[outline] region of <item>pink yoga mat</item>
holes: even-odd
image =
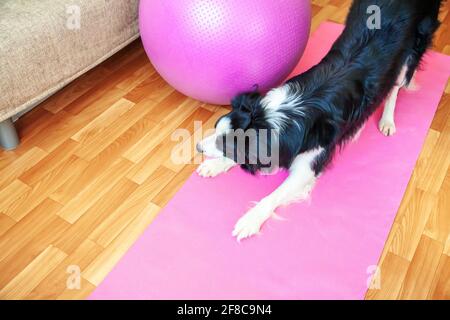
[[[93,294],[90,299],[362,299],[367,291],[368,268],[377,264],[385,242],[450,73],[450,57],[435,53],[428,53],[417,79],[421,89],[416,92],[400,92],[396,117],[398,131],[395,136],[387,138],[379,133],[377,127],[379,112],[371,118],[358,141],[346,147],[337,157],[329,169],[319,180],[309,202],[292,205],[277,211],[285,220],[271,220],[264,225],[261,235],[239,243],[231,235],[234,224],[249,208],[251,201],[259,200],[277,187],[285,177],[286,172],[275,176],[255,177],[245,174],[238,168],[227,174],[214,179],[203,179],[194,174]],[[310,40],[305,55],[296,71],[302,71],[319,62],[342,30],[342,25],[327,23],[321,25]]]

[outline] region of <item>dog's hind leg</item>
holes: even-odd
[[[379,131],[386,136],[392,136],[396,131],[394,116],[397,98],[400,88],[401,87],[396,85],[391,91],[388,96],[385,104],[383,114],[380,120],[379,125]]]
[[[439,1],[435,1],[429,7],[428,5],[429,15],[425,19],[418,24],[416,34],[416,39],[413,47],[407,61],[408,70],[406,74],[406,89],[409,90],[414,91],[418,89],[418,86],[415,80],[415,76],[416,74],[422,59],[427,49],[431,46],[434,34],[438,28],[440,24],[438,18],[440,5]]]
[[[394,119],[395,106],[398,94],[401,87],[406,87],[407,90],[417,90],[418,86],[414,77],[422,59],[426,51],[430,46],[432,42],[433,36],[440,24],[438,17],[440,5],[440,1],[434,1],[429,8],[429,16],[419,23],[417,27],[417,33],[415,43],[411,50],[411,52],[402,70],[396,85],[392,90],[388,97],[382,118],[380,119],[379,128],[382,133],[387,136],[393,135],[396,130]]]
[[[287,205],[293,202],[306,199],[313,187],[316,179],[316,174],[313,168],[315,161],[319,155],[324,151],[321,147],[301,154],[295,159],[290,168],[290,174],[286,180],[273,192],[264,198],[258,203],[238,221],[232,234],[239,240],[250,237],[258,233],[262,225],[273,215],[276,208]]]
[[[411,78],[411,79],[407,85],[405,87],[406,90],[409,91],[418,91],[420,89],[420,85],[417,82],[416,77],[417,71],[415,71]]]
[[[381,118],[379,122],[379,131],[386,136],[391,136],[395,134],[396,130],[395,122],[394,117],[397,100],[400,89],[406,85],[406,75],[409,68],[405,65],[402,69],[400,75],[397,80],[395,85],[389,94],[386,100],[383,113]]]

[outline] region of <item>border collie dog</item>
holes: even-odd
[[[214,134],[206,138],[197,145],[197,149],[208,157],[199,167],[197,171],[202,177],[212,177],[225,172],[237,165],[251,173],[273,171],[273,166],[269,169],[254,151],[275,143],[278,149],[277,167],[289,170],[289,176],[274,192],[264,198],[236,223],[233,234],[239,240],[256,235],[264,222],[272,216],[276,208],[306,198],[312,189],[316,180],[330,162],[336,150],[355,137],[379,105],[385,100],[384,111],[378,127],[384,135],[389,136],[395,134],[394,112],[398,93],[402,87],[411,88],[414,76],[424,54],[431,44],[433,35],[439,26],[438,16],[442,0],[354,0],[346,24],[346,28],[320,63],[306,72],[291,79],[281,86],[270,91],[265,95],[255,92],[243,93],[233,99],[231,112],[218,120]],[[250,130],[276,132],[263,146],[259,139],[246,139],[244,145],[237,143],[237,139],[226,139],[237,129],[245,133]],[[380,25],[376,28],[370,28],[367,22],[369,18],[368,7],[377,5],[380,11]],[[237,155],[243,155],[243,161],[237,161]]]

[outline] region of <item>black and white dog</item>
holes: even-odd
[[[230,144],[223,141],[234,130],[272,130],[277,132],[278,156],[278,167],[289,170],[289,176],[274,192],[263,199],[236,223],[233,234],[239,240],[249,237],[259,232],[262,225],[274,212],[276,208],[306,198],[313,187],[316,180],[330,161],[336,149],[353,139],[373,112],[386,99],[383,115],[379,123],[379,130],[387,136],[395,134],[394,112],[397,96],[401,87],[410,87],[415,73],[425,52],[431,44],[433,36],[439,25],[438,17],[441,0],[355,0],[350,10],[345,30],[322,61],[308,71],[291,79],[281,86],[270,91],[264,96],[255,92],[239,95],[232,102],[232,111],[217,121],[215,133],[198,144],[196,148],[210,158],[204,161],[196,171],[203,177],[212,177],[225,172],[239,163],[244,170],[254,173],[266,169],[258,157],[252,162],[251,149],[258,150],[261,146],[238,145],[235,139],[230,151]],[[367,8],[375,4],[380,10],[381,25],[376,30],[367,26]],[[236,162],[236,154],[244,154],[242,163]],[[258,140],[250,140],[246,144],[259,144]],[[268,144],[274,143],[273,139],[268,139]]]

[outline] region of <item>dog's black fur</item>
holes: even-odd
[[[410,81],[424,54],[431,44],[433,35],[439,26],[438,15],[442,0],[354,0],[343,34],[338,38],[325,58],[317,65],[306,72],[289,80],[291,95],[301,93],[302,99],[290,110],[282,110],[290,120],[281,131],[279,139],[280,167],[288,169],[295,158],[300,153],[320,147],[324,149],[314,164],[314,170],[318,175],[329,162],[336,149],[352,138],[381,103],[394,86],[403,66],[407,64],[406,82]],[[232,102],[232,112],[225,116],[230,118],[232,129],[268,129],[273,128],[268,121],[270,116],[262,106],[263,96],[255,92],[238,95]],[[372,30],[367,27],[368,14],[366,9],[371,5],[377,5],[381,10],[381,28]],[[261,169],[262,164],[241,164],[245,170],[254,173]],[[295,108],[301,108],[303,112],[295,112]]]

